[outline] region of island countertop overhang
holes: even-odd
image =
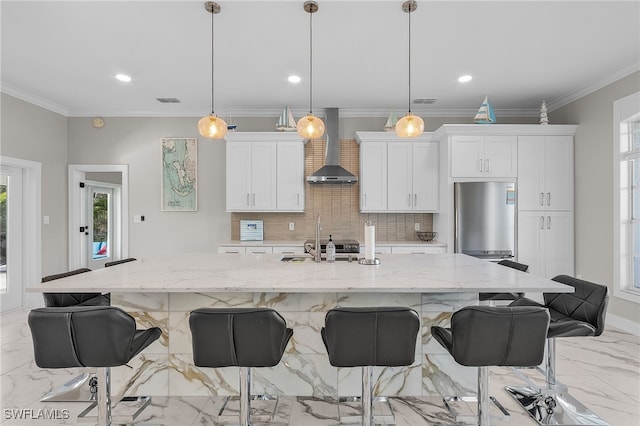
[[[573,292],[573,288],[542,277],[522,272],[462,254],[396,255],[380,255],[381,265],[361,265],[356,262],[315,263],[311,262],[281,262],[281,254],[247,255],[234,255],[211,253],[183,253],[143,258],[133,262],[123,264],[28,287],[27,292],[89,292],[152,293],[237,292],[298,293],[452,293],[489,292],[551,292],[556,293]]]

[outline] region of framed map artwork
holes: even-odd
[[[197,211],[197,138],[162,138],[162,166],[161,211]]]

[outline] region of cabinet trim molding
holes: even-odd
[[[508,136],[547,135],[554,135],[558,136],[565,135],[573,136],[577,129],[578,125],[550,125],[528,124],[444,124],[433,133],[438,140],[449,136],[460,135],[483,136],[496,136],[503,135]]]

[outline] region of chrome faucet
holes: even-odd
[[[317,220],[315,238],[315,246],[312,248],[309,243],[305,245],[307,252],[313,256],[316,263],[321,263],[321,254],[320,233],[321,229],[320,214],[317,215]]]

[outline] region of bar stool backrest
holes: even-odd
[[[415,359],[415,349],[418,331],[420,327],[420,319],[417,313],[412,309],[404,307],[356,307],[350,308],[345,307],[331,309],[326,315],[322,336],[332,366],[341,367],[376,366],[402,366],[411,365]]]
[[[559,275],[551,279],[553,280],[574,287],[575,293],[544,293],[545,305],[549,308],[553,321],[576,320],[585,322],[591,324],[595,329],[594,336],[601,335],[605,327],[605,320],[608,301],[608,288],[605,286],[566,275]]]
[[[72,307],[51,307],[35,309],[29,313],[28,322],[31,329],[36,364],[42,368],[99,367],[108,367],[124,365],[137,353],[132,343],[136,332],[135,320],[121,309],[114,307],[74,306]]]
[[[266,308],[231,308],[225,309],[203,308],[192,311],[189,320],[192,338],[193,356],[195,366],[216,368],[229,366],[250,367],[272,367],[279,363],[288,342],[293,334],[293,330],[287,328],[284,318],[275,310]]]
[[[539,365],[543,359],[545,343],[550,317],[547,309],[539,307],[505,307],[469,306],[456,311],[451,317],[452,348],[451,352],[457,363],[466,366],[532,366]]]

